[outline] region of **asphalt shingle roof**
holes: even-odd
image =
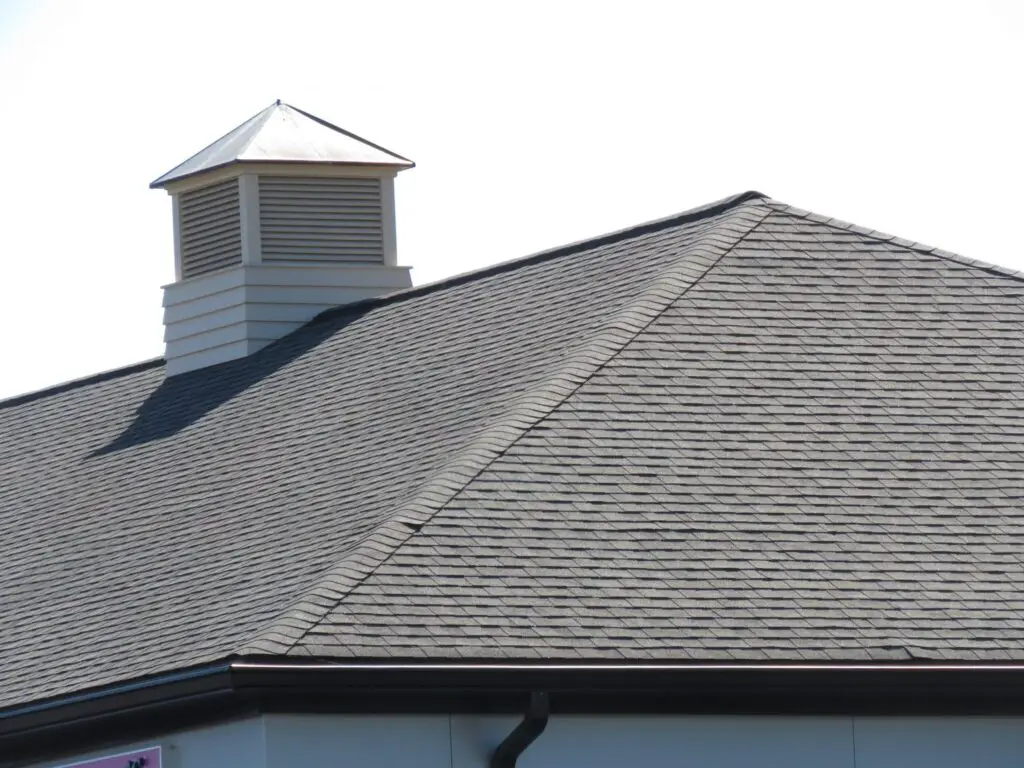
[[[817,216],[750,193],[692,212],[433,286],[335,311],[252,357],[168,379],[157,363],[0,404],[0,707],[239,654],[334,657],[744,660],[1024,659],[1024,279],[1013,273]]]

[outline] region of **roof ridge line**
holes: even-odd
[[[102,382],[157,367],[165,364],[164,357],[159,357],[121,367],[95,373],[63,382],[40,389],[12,396],[5,399],[0,399],[0,409],[20,405],[53,395],[60,394],[84,386]]]
[[[150,189],[154,189],[156,184],[165,177],[171,174],[177,169],[186,164],[204,152],[225,139],[243,126],[259,118],[263,117],[262,125],[274,104],[260,110],[249,117],[240,124],[229,130],[182,161],[178,163],[159,176],[149,186]],[[251,136],[242,147],[247,149],[252,140]]]
[[[258,124],[254,128],[249,137],[235,155],[239,156],[248,150],[252,145],[261,128],[266,124],[272,114],[271,109],[280,107],[282,103],[278,99],[274,104],[270,105],[259,112],[249,120],[259,118]],[[229,136],[234,131],[230,131],[215,141],[214,144]],[[193,156],[186,159],[185,163],[192,159]],[[197,155],[206,149],[200,151]]]
[[[629,227],[502,262],[485,268],[466,272],[419,286],[326,309],[304,325],[310,325],[343,316],[349,312],[361,312],[373,307],[413,298],[544,260],[571,254],[583,249],[627,239],[671,226],[710,217],[753,200],[769,201],[768,196],[756,191],[747,191],[696,208]],[[161,357],[85,376],[0,400],[0,408],[17,405],[53,394],[58,394],[73,388],[133,373],[165,363],[165,358]],[[266,112],[268,108],[250,116],[250,121]],[[299,108],[287,105],[301,112]]]
[[[257,636],[235,651],[240,655],[286,655],[361,583],[373,573],[487,467],[511,448],[517,441],[617,355],[632,340],[713,269],[773,211],[767,207],[754,211],[739,206],[753,197],[729,205],[737,210],[698,239],[659,277],[584,344],[552,376],[516,400],[510,411],[471,440],[450,462],[421,486],[412,499],[400,505],[384,522],[372,529],[314,584]],[[697,267],[691,263],[699,256]]]
[[[626,240],[673,226],[714,216],[753,200],[767,201],[771,199],[767,195],[751,190],[724,198],[706,205],[620,229],[508,260],[486,267],[461,273],[432,282],[326,309],[309,322],[316,323],[341,317],[350,312],[360,312],[379,306],[417,297],[521,267],[575,253],[582,250]]]
[[[356,140],[403,161],[410,163],[410,168],[415,167],[415,162],[410,159],[366,139],[326,120],[318,117],[292,104],[283,102],[278,102],[278,106],[284,106],[294,110],[299,113],[323,126]]]
[[[781,202],[767,197],[764,203],[778,212],[791,216],[816,222],[840,230],[845,231],[941,259],[976,268],[1004,277],[1024,281],[1024,272],[969,258],[950,251],[872,229],[840,219],[823,215]]]

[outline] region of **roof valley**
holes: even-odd
[[[303,650],[298,646],[302,639],[358,586],[398,551],[400,547],[476,477],[616,355],[641,332],[706,275],[775,211],[759,198],[739,198],[725,211],[710,209],[709,217],[717,215],[724,217],[680,254],[680,258],[643,293],[621,310],[602,330],[580,348],[548,381],[521,396],[500,422],[486,429],[425,484],[418,493],[363,538],[311,588],[266,627],[236,651],[239,656],[282,655]]]

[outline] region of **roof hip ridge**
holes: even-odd
[[[972,259],[950,251],[876,230],[840,219],[823,215],[772,199],[765,199],[764,203],[778,213],[796,218],[812,221],[830,227],[941,259],[972,267],[1001,276],[1024,282],[1024,272],[1011,269],[987,262]]]
[[[573,254],[583,250],[619,242],[675,226],[709,218],[740,207],[747,203],[768,200],[768,196],[756,191],[748,191],[678,213],[536,252],[485,267],[457,274],[431,282],[399,290],[379,296],[359,300],[326,309],[316,316],[311,322],[324,322],[333,318],[375,307],[411,299],[537,263]]]
[[[166,363],[164,358],[160,357],[116,368],[98,372],[72,379],[42,388],[0,399],[0,410],[18,406],[92,385],[162,366]]]
[[[683,250],[674,263],[580,347],[545,381],[520,396],[497,422],[486,427],[402,504],[365,535],[309,589],[234,652],[239,655],[286,655],[360,584],[372,574],[483,471],[617,355],[634,338],[693,287],[767,218],[773,211],[758,192],[729,199],[727,206],[716,205],[707,216],[720,215],[724,217]]]
[[[244,154],[253,144],[261,128],[267,123],[271,116],[273,110],[280,108],[283,104],[278,100],[274,103],[251,117],[250,120],[256,121],[254,125],[251,133],[239,149],[236,154],[240,156]],[[211,146],[231,135],[235,131],[230,131],[215,141]]]

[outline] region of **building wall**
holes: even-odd
[[[264,755],[264,718],[255,717],[249,719],[178,733],[162,738],[154,738],[139,742],[109,745],[105,748],[57,760],[29,765],[36,766],[64,766],[78,762],[158,745],[164,749],[164,768],[226,768],[230,766],[265,768]],[[0,765],[6,764],[0,758]]]
[[[519,768],[562,768],[575,765],[591,768],[748,768],[752,766],[785,766],[789,768],[993,768],[1024,765],[1024,718],[856,717],[628,716],[552,716],[547,729],[519,760]],[[170,758],[164,768],[292,768],[300,765],[333,768],[484,768],[493,749],[518,724],[516,717],[436,716],[341,716],[269,715],[44,764],[45,768],[159,743],[164,745]]]

